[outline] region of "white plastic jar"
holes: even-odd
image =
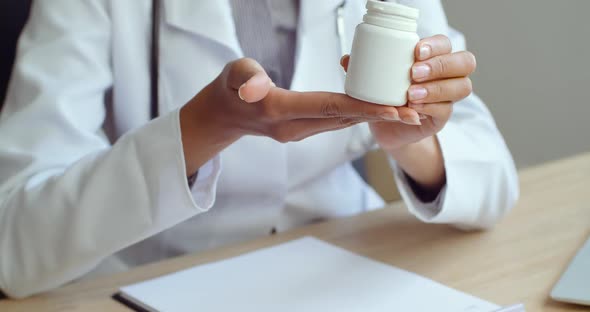
[[[363,22],[356,27],[345,84],[345,91],[349,96],[365,101],[384,105],[397,106],[405,105],[407,101],[407,91],[411,83],[410,71],[414,61],[414,53],[415,47],[419,40],[417,33],[417,21],[419,14],[419,10],[395,3],[381,1],[369,0],[366,5],[367,13],[364,17]]]

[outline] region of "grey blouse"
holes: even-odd
[[[275,84],[279,87],[289,89],[294,70],[298,13],[298,0],[231,0],[237,37],[245,57],[253,58],[261,64]]]

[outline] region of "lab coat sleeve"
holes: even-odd
[[[110,25],[107,1],[91,0],[77,1],[56,0],[34,2],[31,18],[19,42],[17,61],[0,123],[0,289],[10,297],[22,297],[53,288],[78,277],[89,271],[103,259],[123,248],[157,233],[208,209],[213,205],[217,178],[221,169],[218,156],[201,168],[195,185],[189,190],[183,157],[179,121],[179,110],[175,110],[123,136],[112,147],[100,132],[105,117],[104,94],[112,83],[110,60]],[[149,105],[145,103],[127,103],[131,105]]]
[[[433,203],[422,203],[415,195],[401,169],[392,161],[395,177],[400,193],[411,212],[423,221],[433,223],[448,223],[464,229],[489,228],[497,222],[514,206],[519,194],[518,178],[512,157],[490,113],[483,102],[473,94],[465,99],[454,104],[454,111],[448,123],[437,135],[442,151],[446,173],[446,185]],[[448,26],[440,1],[422,0],[402,0],[404,4],[418,7],[421,11],[419,33],[422,38],[438,34],[447,35],[451,40],[454,51],[465,50],[465,41],[462,34]]]
[[[430,203],[424,203],[415,195],[402,170],[392,161],[395,179],[400,193],[410,212],[424,222],[452,224],[463,229],[490,228],[502,218],[515,204],[519,194],[518,179],[512,158],[490,114],[481,101],[473,94],[467,99],[457,103],[451,119],[437,135],[443,155],[446,174],[446,184],[439,194],[436,200]]]

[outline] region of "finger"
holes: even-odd
[[[247,58],[243,58],[230,63],[226,66],[227,78],[227,83],[230,88],[238,91],[238,96],[243,100],[250,103],[259,101],[267,95],[272,85],[272,82],[260,64],[255,61],[255,60]]]
[[[410,103],[426,103],[449,102],[456,102],[468,96],[472,91],[472,84],[470,79],[465,77],[466,78],[456,78],[424,83],[411,86],[408,91],[408,98]]]
[[[434,118],[447,120],[451,116],[453,108],[452,102],[443,102],[439,103],[418,104],[410,103],[409,107],[413,109],[417,112],[424,115],[430,116]]]
[[[279,88],[273,88],[269,94],[262,102],[262,107],[267,115],[280,119],[325,118],[363,118],[369,120],[379,120],[398,121],[399,117],[396,107],[374,104],[355,99],[344,94],[327,92],[299,92],[291,91]]]
[[[412,68],[412,79],[417,82],[429,81],[447,78],[452,78],[465,77],[471,74],[476,69],[476,60],[473,54],[465,51],[434,57],[422,62],[415,63]]]
[[[422,61],[438,55],[448,54],[452,52],[452,46],[450,41],[448,37],[443,35],[436,35],[431,37],[425,38],[419,41],[415,48],[415,59],[418,61]]]
[[[401,121],[406,124],[411,125],[421,125],[421,119],[417,111],[410,107],[407,107],[403,106],[405,107],[398,107],[398,111]]]
[[[323,132],[339,130],[355,125],[363,121],[363,120],[355,118],[330,118],[326,119],[298,119],[289,121],[279,124],[272,129],[269,136],[278,141],[283,143],[302,140],[303,139]]]
[[[345,72],[347,72],[350,58],[350,54],[349,56],[348,54],[343,56],[342,57],[340,60],[340,64],[343,68]]]

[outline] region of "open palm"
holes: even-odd
[[[388,150],[394,150],[402,147],[408,144],[414,143],[435,134],[440,131],[446,122],[446,120],[437,120],[431,117],[427,117],[426,119],[421,120],[421,125],[411,125],[400,122],[370,122],[369,125],[373,136],[381,148]]]

